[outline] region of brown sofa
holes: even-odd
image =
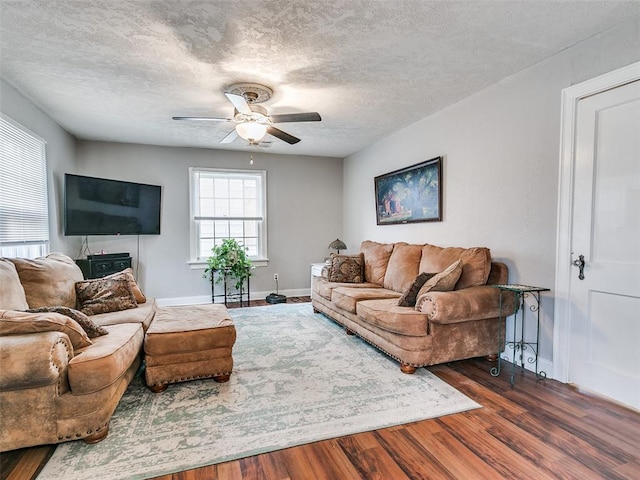
[[[156,300],[148,299],[142,304],[136,293],[131,308],[88,316],[90,325],[81,325],[81,317],[76,320],[56,311],[28,312],[24,310],[59,306],[77,309],[76,282],[83,281],[83,274],[73,260],[63,254],[52,254],[35,260],[0,258],[0,451],[79,439],[94,443],[106,437],[110,419],[120,399],[141,363],[141,352],[145,331],[151,323],[156,310]],[[114,280],[118,285],[124,285],[122,279]]]
[[[321,277],[312,277],[312,303],[315,311],[320,312],[345,327],[348,333],[355,334],[400,362],[403,373],[414,373],[417,368],[461,359],[498,354],[504,341],[498,339],[500,308],[500,291],[490,285],[507,283],[508,269],[504,263],[492,262],[489,248],[445,248],[429,245],[364,241],[357,256],[332,255]],[[513,298],[503,299],[503,312],[510,315],[514,309]],[[408,306],[398,306],[401,297]],[[504,318],[501,330],[503,336]]]

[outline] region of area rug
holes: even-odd
[[[219,384],[211,380],[201,380],[171,385],[165,392],[154,394],[146,388],[140,375],[134,378],[112,418],[108,437],[96,445],[87,445],[81,441],[60,444],[37,479],[42,480],[88,478],[93,480],[142,479],[213,464],[302,444],[469,410],[480,406],[426,370],[421,368],[413,375],[401,374],[398,363],[356,337],[346,335],[343,329],[322,315],[314,314],[310,302],[229,310],[237,328],[237,340],[234,349],[234,371],[228,383]]]

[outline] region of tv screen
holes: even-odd
[[[65,174],[64,191],[64,230],[66,236],[107,235],[139,235],[160,234],[161,186],[143,184],[69,174]]]

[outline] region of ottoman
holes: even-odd
[[[159,307],[152,322],[145,335],[144,348],[146,368],[145,375],[147,385],[153,392],[162,392],[167,388],[168,384],[202,378],[212,378],[219,382],[228,382],[233,367],[232,348],[236,339],[236,332],[233,322],[224,305],[219,304]]]

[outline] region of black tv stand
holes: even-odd
[[[131,266],[131,257],[129,253],[112,253],[110,254],[103,254],[87,255],[87,259],[77,259],[76,263],[82,271],[85,279],[90,279],[101,278],[108,275],[119,272]]]

